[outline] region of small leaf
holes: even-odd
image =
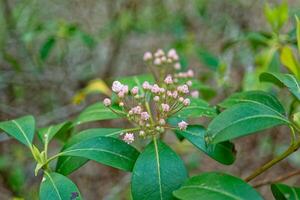
[[[180,187],[182,183],[186,180],[187,176],[187,172],[184,165],[182,160],[177,156],[175,152],[162,142],[160,141],[155,141],[150,143],[140,155],[137,160],[133,170],[131,186],[132,196],[133,200],[163,200],[172,199],[172,192]]]
[[[72,123],[67,121],[59,124],[48,126],[50,127],[41,128],[38,132],[39,139],[41,140],[44,145],[46,141],[48,144],[52,139],[54,136],[62,134],[67,131],[71,127]]]
[[[300,77],[300,65],[299,67],[296,59],[293,54],[292,49],[288,46],[284,46],[281,50],[280,59],[282,64],[290,70],[296,77]]]
[[[300,188],[296,187],[292,187],[287,185],[278,183],[279,184],[272,184],[271,187],[272,193],[276,200],[296,200],[300,199]]]
[[[54,36],[51,36],[48,38],[47,39],[40,49],[40,56],[43,61],[46,60],[54,46],[56,42],[56,40]]]
[[[92,138],[96,138],[100,136],[112,137],[116,137],[123,131],[122,129],[114,128],[94,128],[92,129],[88,129],[81,132],[73,136],[64,146],[61,151],[81,141]],[[90,160],[88,159],[80,157],[62,156],[58,159],[56,171],[64,175],[67,175],[71,173],[82,166]]]
[[[207,130],[207,134],[209,137],[212,143],[216,143],[231,140],[240,137],[244,136],[276,126],[290,123],[284,116],[270,108],[266,106],[255,103],[248,102],[235,105],[226,110],[213,119],[209,125]]]
[[[101,103],[96,103],[92,105],[83,110],[74,122],[74,125],[77,125],[89,122],[102,120],[115,119],[121,118],[121,116],[116,114],[106,107]]]
[[[74,144],[68,147],[58,154],[61,156],[71,156],[80,157],[96,161],[97,162],[117,168],[126,171],[131,171],[138,156],[139,152],[133,147],[118,139],[113,138],[109,137],[105,137],[101,136],[102,137],[89,138]],[[57,164],[57,169],[61,168],[62,161]],[[64,166],[67,167],[69,166]]]
[[[216,116],[216,112],[215,108],[210,107],[210,105],[205,101],[201,99],[192,98],[191,100],[191,104],[188,106],[182,109],[182,110],[175,114],[175,116],[182,118],[196,118],[204,116],[208,117],[212,117]]]
[[[143,82],[147,81],[152,84],[155,81],[153,76],[150,74],[143,74],[141,75],[125,77],[118,78],[118,82],[119,81],[123,84],[129,85],[127,86],[130,88],[131,88],[135,86],[138,86],[140,89],[142,86]]]
[[[230,142],[225,142],[219,143],[215,145],[210,144],[206,144],[205,139],[205,132],[206,132],[205,128],[199,125],[189,125],[186,130],[182,131],[178,130],[176,132],[178,133],[188,140],[193,144],[199,149],[212,158],[220,162],[220,163],[227,164],[227,165],[232,164],[235,160],[235,151],[234,146],[235,145]]]
[[[248,184],[242,180],[236,177],[229,175],[217,172],[208,172],[191,178],[184,184],[183,184],[181,188],[177,190],[173,193],[175,197],[181,200],[205,200],[203,199],[212,200],[263,200],[260,194]]]
[[[270,82],[280,87],[287,87],[290,92],[299,100],[300,100],[300,84],[299,82],[293,75],[289,74],[273,73],[265,72],[260,75],[260,81],[266,82]]]
[[[13,120],[8,121],[0,122],[0,129],[1,129],[8,134],[27,146],[31,148],[32,143],[34,135],[35,129],[35,121],[33,117],[34,116],[26,116]]]
[[[234,105],[241,103],[245,103],[250,102],[259,104],[267,106],[275,111],[276,111],[284,115],[285,115],[285,111],[282,105],[276,97],[266,92],[262,91],[247,91],[245,92],[235,93],[233,94],[229,97],[219,104],[218,105],[223,108],[228,108]]]
[[[50,200],[48,199],[55,200],[81,200],[82,198],[80,192],[77,187],[71,180],[64,176],[60,174],[52,172],[52,173],[45,172],[45,173],[44,177],[40,186],[40,192],[39,196],[40,200]]]

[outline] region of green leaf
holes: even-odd
[[[212,120],[208,127],[207,134],[209,136],[209,140],[214,143],[231,140],[240,137],[244,136],[260,131],[276,126],[290,123],[284,116],[270,108],[266,106],[261,104],[253,103],[248,102],[235,105],[226,110]]]
[[[50,127],[41,128],[38,132],[39,139],[41,140],[43,144],[50,142],[54,136],[62,134],[66,132],[71,127],[72,123],[67,121],[59,124],[48,126]]]
[[[35,129],[35,121],[33,117],[34,116],[25,116],[20,118],[8,121],[0,122],[0,129],[1,129],[9,135],[13,137],[22,143],[31,148],[32,143],[34,135]]]
[[[78,200],[82,199],[80,192],[77,187],[71,180],[64,176],[60,174],[52,172],[52,173],[45,172],[45,173],[44,177],[40,186],[40,190],[39,195],[40,200],[50,200],[48,199],[55,200]]]
[[[131,186],[132,196],[133,200],[165,200],[172,199],[172,192],[180,187],[182,183],[186,180],[187,176],[187,172],[184,165],[183,161],[176,155],[176,153],[161,141],[156,141],[156,139],[150,143],[140,155],[137,160],[133,170]]]
[[[95,128],[91,129],[88,129],[81,132],[73,136],[64,146],[61,151],[81,141],[92,138],[96,138],[102,136],[113,137],[117,137],[124,130],[117,128]],[[82,166],[90,160],[88,159],[80,157],[62,156],[58,159],[56,171],[64,175],[67,175],[71,173]]]
[[[207,102],[201,99],[192,98],[191,100],[191,104],[187,107],[184,108],[173,116],[176,116],[182,118],[196,118],[204,116],[208,117],[212,117],[216,116],[216,112],[215,108],[211,107],[210,106]]]
[[[198,50],[197,48],[197,53],[198,57],[204,65],[211,69],[215,71],[218,69],[220,62],[218,58],[210,52],[204,49],[200,48]]]
[[[284,46],[281,50],[280,59],[282,64],[292,72],[296,77],[300,77],[300,66],[299,66],[297,61],[293,54],[292,49],[288,46]]]
[[[54,46],[56,42],[56,40],[54,36],[51,36],[48,38],[47,39],[40,49],[40,56],[42,60],[46,60]]]
[[[245,103],[250,102],[260,104],[267,106],[275,111],[276,111],[284,115],[285,115],[285,111],[284,108],[277,98],[275,96],[263,91],[247,91],[245,92],[235,93],[233,94],[218,105],[223,108],[228,108],[234,105],[241,103]]]
[[[299,100],[300,100],[300,86],[299,82],[294,76],[290,74],[274,73],[265,72],[260,75],[260,81],[266,82],[270,82],[280,87],[287,87],[290,92]]]
[[[236,177],[222,173],[216,172],[208,172],[191,178],[179,189],[173,193],[175,197],[181,200],[205,200],[203,199],[212,200],[263,200],[260,194],[248,184],[242,180]]]
[[[126,171],[131,171],[138,156],[139,152],[133,147],[118,139],[107,137],[100,136],[100,137],[89,138],[78,142],[68,147],[58,154],[60,156],[71,156],[80,157],[91,160],[120,169]],[[69,167],[73,168],[73,166],[65,165],[65,163],[60,160],[57,164],[57,169],[62,168],[63,163],[67,169]]]
[[[299,200],[300,198],[300,188],[296,187],[292,187],[287,185],[278,183],[279,184],[272,184],[271,187],[272,193],[276,200]]]
[[[76,119],[74,122],[74,125],[77,125],[89,122],[103,120],[116,119],[121,118],[121,116],[116,114],[108,108],[103,105],[103,103],[96,103],[88,107],[80,113],[80,114]]]
[[[232,164],[235,160],[235,151],[234,146],[235,145],[230,142],[224,142],[213,145],[214,144],[206,144],[205,139],[206,132],[205,128],[199,125],[189,125],[186,130],[182,131],[178,130],[176,132],[178,133],[188,140],[199,149],[212,158],[220,162],[220,163],[227,164],[227,165]]]

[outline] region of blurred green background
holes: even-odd
[[[32,113],[38,118],[38,126],[40,127],[72,117],[88,104],[100,100],[98,95],[88,96],[85,101],[78,105],[74,104],[74,96],[94,79],[99,78],[109,83],[114,77],[138,74],[147,72],[142,60],[143,52],[150,50],[175,48],[181,56],[181,65],[195,69],[203,83],[203,97],[214,102],[227,96],[234,91],[269,88],[258,83],[258,74],[263,71],[288,71],[283,65],[280,59],[283,46],[289,46],[293,52],[296,47],[295,22],[295,15],[300,16],[300,0],[281,1],[245,0],[110,0],[0,0],[0,121]],[[260,137],[254,136],[238,141],[237,147],[240,151],[236,165],[224,167],[208,159],[185,143],[179,150],[194,174],[204,170],[216,170],[221,169],[233,172],[237,175],[244,176],[257,166],[259,162],[266,160],[276,153],[275,149],[284,147],[286,138],[279,135],[287,130],[278,127],[272,134],[264,134]],[[22,197],[26,199],[36,199],[39,179],[33,175],[33,164],[21,145],[20,146],[0,133],[0,199],[10,199],[14,197]],[[86,199],[127,199],[129,175],[91,162],[72,177],[78,185]],[[274,169],[276,173],[299,166],[300,159],[296,157],[287,162]],[[266,187],[260,190],[268,198],[269,192]],[[262,160],[258,161],[250,156],[261,155]],[[54,149],[59,144],[53,144]]]

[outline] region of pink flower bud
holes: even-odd
[[[188,125],[189,124],[184,121],[182,121],[178,123],[178,126],[180,130],[186,130],[186,129]]]
[[[155,57],[160,57],[165,55],[164,51],[162,49],[158,49],[155,53]]]
[[[159,97],[159,96],[156,96],[152,99],[157,102],[157,100],[158,102],[160,98]]]
[[[139,132],[139,136],[145,136],[145,132],[142,130],[140,131]]]
[[[160,65],[162,62],[160,58],[156,58],[154,61],[155,66],[156,65]]]
[[[179,97],[179,101],[182,102],[184,101],[184,98],[183,97]]]
[[[192,86],[192,81],[190,80],[185,83],[189,86]]]
[[[162,109],[164,112],[168,112],[170,108],[171,107],[167,104],[163,104],[165,103],[161,104]]]
[[[190,104],[190,99],[186,98],[185,100],[184,98],[183,105],[185,106],[189,106]]]
[[[124,105],[123,101],[122,103],[121,101],[119,104],[120,107],[123,107]]]
[[[131,89],[131,93],[134,95],[138,94],[138,87],[136,86]]]
[[[166,84],[172,84],[173,82],[172,76],[171,75],[167,75],[167,76],[164,81]]]
[[[176,91],[174,91],[172,95],[175,100],[178,96],[178,92]]]
[[[187,85],[185,83],[184,85],[178,86],[177,89],[180,93],[181,92],[185,94],[189,93],[189,89]]]
[[[123,87],[123,83],[122,85],[119,81],[114,81],[112,85],[112,90],[117,93],[121,91]]]
[[[187,72],[187,76],[190,77],[194,77],[194,71],[192,70],[188,70]]]
[[[160,87],[156,84],[154,84],[151,89],[151,92],[156,94],[157,93],[161,92],[160,91]]]
[[[170,97],[173,95],[171,91],[168,90],[167,92],[167,96],[171,96]]]
[[[152,59],[152,57],[153,57],[151,52],[145,52],[143,58],[144,61],[148,61]]]
[[[142,86],[143,88],[143,89],[147,90],[152,88],[152,86],[148,83],[150,82],[145,81]]]
[[[194,91],[191,92],[191,96],[194,98],[198,98],[199,96],[199,91],[194,90]]]
[[[174,64],[174,69],[178,70],[182,69],[181,68],[180,62],[179,64],[178,62]]]
[[[111,105],[111,100],[109,98],[105,98],[103,101],[103,103],[106,107]]]
[[[141,115],[141,119],[145,121],[147,121],[150,117],[150,115],[146,112],[142,112]]]
[[[120,98],[124,98],[125,94],[123,91],[120,91],[118,94],[119,99]]]
[[[127,143],[127,144],[131,144],[134,140],[134,134],[132,133],[125,133],[124,138],[123,136],[123,141]]]
[[[166,123],[164,119],[160,119],[159,122],[160,125],[165,125]]]

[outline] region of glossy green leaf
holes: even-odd
[[[155,141],[150,143],[140,155],[136,162],[133,170],[131,186],[132,196],[133,200],[167,200],[172,199],[172,192],[180,187],[182,183],[186,180],[187,176],[187,172],[184,165],[183,161],[177,156],[175,152],[162,142],[160,141]]]
[[[290,92],[299,100],[300,100],[300,85],[299,80],[292,75],[290,74],[272,73],[266,72],[260,75],[260,81],[269,82],[270,82],[280,87],[287,87]]]
[[[68,147],[58,154],[61,156],[71,156],[80,157],[91,160],[120,169],[126,171],[131,171],[138,156],[139,152],[133,147],[118,139],[110,137],[105,137],[101,136],[99,137],[89,138],[74,144]],[[62,162],[57,163],[57,169],[61,168]],[[68,165],[63,166],[65,167],[69,167],[73,168],[72,164]]]
[[[20,118],[8,121],[0,122],[0,129],[1,129],[9,135],[13,137],[22,143],[29,147],[31,147],[34,136],[35,128],[35,121],[33,117],[34,116],[25,116]]]
[[[211,107],[207,102],[201,99],[192,98],[191,100],[191,104],[187,107],[183,108],[182,110],[175,114],[175,116],[183,118],[196,118],[204,116],[209,117],[213,117],[216,115],[216,111],[215,108]]]
[[[223,108],[228,108],[234,105],[241,103],[245,103],[249,102],[256,103],[258,104],[267,106],[275,111],[276,111],[284,115],[285,115],[285,111],[283,106],[282,105],[276,97],[266,92],[262,91],[247,91],[245,92],[235,93],[233,94],[218,105]]]
[[[184,184],[183,184],[181,188],[177,190],[173,193],[175,197],[181,200],[205,200],[203,199],[212,200],[263,200],[260,194],[255,190],[248,184],[242,180],[236,177],[229,175],[217,172],[208,172],[191,178]]]
[[[240,137],[244,136],[276,126],[282,125],[290,123],[284,116],[270,108],[264,105],[253,103],[248,102],[235,105],[226,110],[213,119],[209,125],[207,131],[207,135],[209,136],[209,140],[213,143],[216,143],[231,140]]]
[[[115,119],[121,118],[121,116],[117,114],[116,114],[108,108],[103,105],[103,103],[96,103],[88,107],[80,113],[80,114],[76,119],[74,122],[74,125],[77,125],[89,122],[102,120]]]
[[[71,180],[64,176],[60,174],[52,172],[52,173],[45,172],[44,177],[40,186],[40,190],[39,195],[40,200],[78,200],[82,199],[80,192],[77,187]]]
[[[294,187],[283,184],[277,183],[279,184],[272,184],[271,187],[272,193],[276,200],[299,200],[300,198],[300,188],[296,187]]]
[[[205,135],[206,131],[205,128],[199,125],[189,125],[186,130],[182,131],[178,130],[176,132],[178,133],[189,141],[199,149],[212,158],[220,162],[220,163],[227,164],[227,165],[232,164],[235,160],[235,153],[234,144],[230,142],[224,142],[213,145],[214,144],[206,144],[205,139]]]
[[[64,146],[62,150],[62,151],[67,148],[81,141],[92,138],[96,138],[101,136],[112,137],[117,137],[122,131],[122,129],[114,128],[94,128],[92,129],[88,129],[81,132],[77,134],[70,138],[70,139]],[[80,157],[66,156],[62,156],[58,159],[56,171],[64,175],[67,175],[71,173],[89,161],[89,159],[84,158]]]
[[[61,134],[68,130],[71,127],[72,123],[70,122],[65,122],[58,124],[49,126],[49,127],[42,128],[38,131],[38,135],[41,141],[45,144],[45,143],[47,139],[47,142],[51,141],[54,136],[57,135]]]

